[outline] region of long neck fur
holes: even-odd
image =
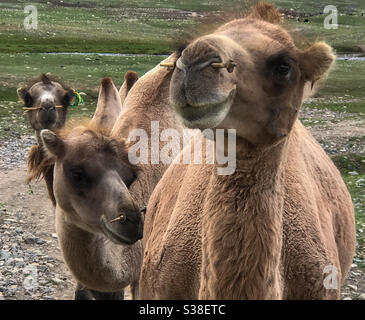
[[[76,279],[91,289],[102,291],[113,291],[109,288],[119,287],[126,282],[130,281],[130,276],[124,271],[134,270],[138,276],[142,260],[142,241],[138,242],[132,246],[125,247],[113,244],[102,235],[98,235],[82,230],[74,224],[66,222],[61,210],[56,210],[57,229],[59,234],[59,239],[65,260]],[[169,107],[168,102],[168,91],[171,74],[163,68],[156,67],[139,80],[132,88],[125,101],[122,113],[115,124],[111,133],[112,137],[126,139],[130,131],[136,128],[144,129],[150,138],[150,125],[153,120],[160,122],[160,130],[167,128],[175,128],[179,131],[182,127]],[[168,166],[161,163],[157,165],[153,164],[139,165],[138,177],[129,188],[132,197],[140,207],[147,205],[148,200],[154,188]],[[105,284],[104,290],[100,287]],[[134,266],[128,268],[127,264]]]
[[[283,175],[288,141],[284,140],[275,146],[265,149],[251,151],[247,149],[238,156],[236,173],[228,176],[212,175],[203,211],[202,224],[202,256],[201,283],[199,298],[206,299],[281,299],[280,260],[282,241],[283,189]]]
[[[151,121],[158,121],[160,133],[163,129],[172,128],[181,133],[183,126],[177,118],[169,105],[169,86],[172,72],[157,66],[142,77],[137,82],[130,91],[123,105],[123,111],[113,128],[112,132],[112,136],[127,138],[130,132],[134,129],[144,129],[149,139],[149,155],[151,155]],[[155,164],[151,164],[151,157],[148,164],[142,164],[136,165],[139,169],[138,177],[135,182],[131,185],[130,190],[132,197],[140,207],[146,206],[152,192],[166,170],[169,166],[163,163]],[[174,60],[174,54],[164,61]],[[165,143],[159,143],[159,152],[163,147]]]
[[[65,261],[74,277],[85,286],[89,289],[106,292],[118,291],[130,284],[138,280],[139,273],[142,260],[142,243],[139,241],[131,246],[123,246],[115,244],[107,239],[102,235],[95,234],[81,229],[74,224],[67,221],[64,214],[60,208],[56,208],[56,227],[59,241]]]

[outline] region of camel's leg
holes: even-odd
[[[140,283],[136,282],[130,285],[131,296],[132,300],[138,300],[139,298],[139,284]]]
[[[119,292],[101,292],[92,290],[88,290],[95,300],[124,300],[124,289],[123,289]]]
[[[78,283],[76,287],[74,296],[74,300],[92,300],[93,297],[92,296],[90,292],[90,291],[85,288],[80,284]]]

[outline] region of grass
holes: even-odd
[[[23,26],[24,14],[24,4],[18,3],[10,7],[0,9],[0,52],[71,52],[75,51],[88,52],[158,53],[165,53],[170,51],[172,34],[176,34],[194,22],[188,13],[186,19],[172,19],[168,17],[152,16],[145,16],[144,12],[136,12],[130,9],[126,13],[124,8],[74,8],[53,6],[42,3],[38,5],[38,29],[26,31]],[[7,4],[3,2],[2,7]]]
[[[339,169],[351,195],[354,204],[357,234],[357,254],[355,260],[361,268],[365,268],[365,155],[353,154],[348,154],[346,155],[333,157],[333,160]],[[364,136],[357,139],[364,141],[365,137]]]
[[[315,98],[309,105],[309,107],[317,109],[326,109],[339,112],[343,112],[355,114],[359,114],[361,116],[365,115],[365,61],[360,61],[343,60],[337,61],[336,65],[330,74],[325,84],[315,96]]]
[[[157,56],[140,56],[136,57],[116,56],[105,56],[93,55],[89,56],[75,55],[57,55],[33,53],[31,54],[0,54],[0,63],[3,67],[0,76],[0,141],[19,137],[25,134],[32,134],[27,124],[26,118],[23,114],[22,105],[18,100],[16,89],[30,79],[42,73],[49,72],[58,76],[63,79],[66,84],[78,90],[86,93],[85,100],[85,105],[81,105],[74,109],[70,109],[69,115],[72,117],[83,117],[92,115],[96,106],[99,85],[101,78],[108,76],[113,78],[116,86],[119,87],[123,82],[123,76],[129,70],[135,70],[140,76],[160,62],[165,57]]]
[[[228,2],[223,0],[198,1],[192,0],[163,0],[121,1],[113,0],[109,1],[91,0],[87,1],[65,0],[62,4],[58,1],[38,1],[31,2],[37,6],[39,16],[38,21],[38,30],[28,31],[24,29],[23,20],[28,15],[24,13],[24,6],[29,3],[25,1],[6,1],[0,3],[0,52],[71,52],[76,51],[85,52],[164,53],[170,52],[173,39],[183,31],[197,22],[197,15],[205,15],[210,12],[222,10],[236,13],[241,11],[243,6],[241,0],[232,0]],[[355,52],[359,50],[358,45],[365,45],[365,17],[360,15],[365,9],[365,3],[361,0],[331,1],[331,5],[337,5],[339,12],[339,28],[335,30],[326,30],[323,26],[323,8],[328,4],[325,0],[293,1],[276,0],[275,3],[282,8],[291,9],[295,12],[312,15],[309,24],[292,19],[291,23],[293,27],[300,30],[310,39],[324,39],[340,52]]]

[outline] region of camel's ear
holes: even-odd
[[[60,138],[53,132],[47,129],[43,129],[40,134],[43,144],[45,150],[48,154],[49,159],[50,158],[54,156],[59,157],[63,156],[65,152],[65,145],[64,141]]]
[[[26,88],[18,88],[17,91],[18,96],[21,101],[23,102],[26,107],[31,107],[33,104],[33,99],[29,92]]]
[[[330,46],[323,42],[316,42],[304,51],[300,53],[300,61],[299,61],[302,73],[306,81],[309,81],[313,83],[318,80],[325,78],[331,67],[334,63],[336,58]]]
[[[128,71],[125,75],[124,77],[124,81],[119,91],[119,93],[122,105],[123,105],[125,99],[128,93],[133,86],[137,81],[138,79],[138,75],[136,72],[132,71]]]
[[[62,96],[61,102],[64,107],[68,107],[71,103],[73,98],[74,98],[74,90],[70,89],[68,90],[67,90],[63,97]]]
[[[103,78],[101,82],[101,88],[100,86],[98,101],[96,110],[92,119],[92,122],[96,125],[109,131],[111,130],[120,113],[122,108],[120,98],[118,91],[113,82],[111,78]]]

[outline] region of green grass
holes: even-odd
[[[193,23],[192,18],[188,16],[184,19],[170,19],[168,15],[162,17],[152,14],[146,16],[144,12],[127,11],[123,8],[80,8],[56,7],[45,4],[38,4],[38,30],[24,30],[23,21],[26,15],[23,11],[25,5],[18,3],[10,8],[0,10],[0,52],[71,52],[75,51],[88,52],[159,53],[170,52],[172,35],[178,33]]]
[[[54,55],[33,53],[31,54],[0,54],[0,65],[2,65],[2,71],[0,74],[0,140],[7,140],[19,137],[25,134],[31,134],[31,131],[23,114],[22,105],[18,100],[16,89],[30,79],[40,74],[49,72],[61,78],[68,85],[78,90],[86,93],[85,100],[85,105],[81,105],[74,109],[69,109],[69,117],[80,117],[91,116],[95,110],[97,99],[99,86],[101,78],[108,76],[113,78],[115,85],[119,88],[123,82],[124,74],[129,70],[135,70],[140,76],[160,62],[165,57],[155,56],[140,56],[136,57],[114,56],[105,56],[93,55],[89,56],[73,55]]]
[[[210,12],[223,10],[236,13],[242,10],[243,5],[241,0],[226,1],[222,0],[199,1],[191,0],[165,0],[119,1],[115,0],[107,1],[93,0],[87,1],[65,0],[61,6],[59,1],[44,1],[32,1],[38,7],[38,30],[28,31],[24,29],[23,21],[27,14],[24,13],[24,6],[30,3],[26,1],[8,2],[0,2],[0,52],[69,52],[73,51],[90,52],[157,53],[166,53],[171,51],[171,42],[186,29],[198,21],[191,13],[197,13],[205,15]],[[326,30],[323,26],[324,16],[320,14],[328,3],[324,0],[312,1],[290,1],[276,0],[275,3],[280,7],[316,16],[310,17],[310,23],[297,22],[294,18],[291,22],[294,28],[299,28],[310,39],[324,39],[340,52],[355,52],[359,50],[358,45],[365,45],[365,17],[360,16],[361,12],[365,10],[365,3],[361,0],[331,1],[331,5],[337,5],[339,12],[339,28],[335,30]]]
[[[357,15],[340,15],[338,18],[338,29],[325,29],[323,25],[324,21],[324,16],[320,15],[309,17],[309,23],[304,23],[302,18],[300,22],[291,22],[292,27],[300,31],[300,33],[312,41],[317,40],[321,40],[325,41],[333,47],[338,52],[352,53],[361,52],[359,45],[365,45],[365,18],[359,14]]]
[[[356,114],[360,113],[365,114],[365,101],[360,101],[362,102],[347,102],[343,103],[329,102],[313,102],[309,104],[309,107],[316,109],[326,109],[339,112],[345,112],[349,113]]]
[[[162,56],[128,56],[70,55],[72,54],[60,55],[31,53],[29,54],[0,54],[0,64],[2,68],[0,75],[0,87],[13,88],[18,87],[19,83],[23,82],[42,73],[50,72],[60,77],[67,83],[79,89],[92,91],[96,90],[102,77],[111,76],[119,86],[122,83],[125,72],[132,69],[141,75],[165,58]]]
[[[333,98],[350,99],[356,98],[361,99],[365,97],[365,84],[364,80],[365,76],[365,61],[357,61],[343,60],[341,61],[337,61],[335,66],[326,82],[325,85],[317,95],[319,97]]]
[[[357,234],[357,240],[358,244],[357,249],[357,254],[355,260],[359,266],[365,268],[365,155],[351,154],[346,154],[348,155],[334,157],[333,160],[342,173],[342,176],[347,186],[354,204]],[[358,138],[364,142],[365,136]]]
[[[315,96],[315,98],[309,105],[309,107],[317,109],[328,109],[334,111],[351,113],[356,114],[365,114],[365,61],[357,61],[343,60],[341,61],[337,61],[336,65],[330,74],[324,85]]]

